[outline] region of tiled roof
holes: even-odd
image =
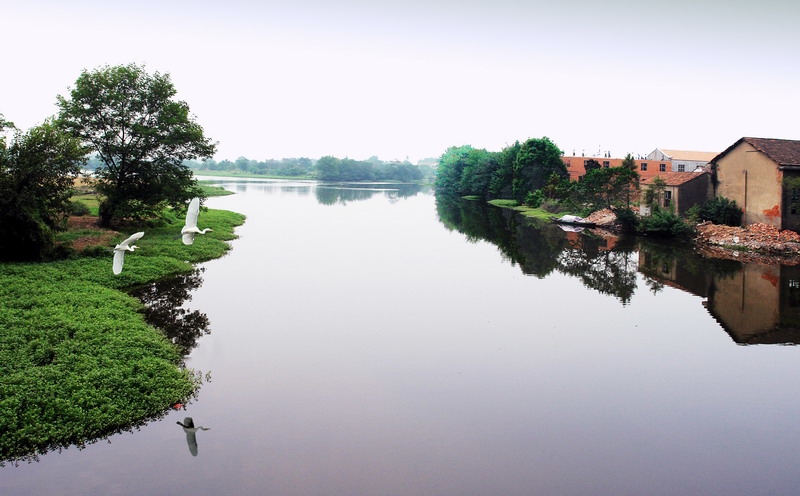
[[[717,156],[718,152],[689,151],[682,150],[660,149],[662,153],[668,156],[673,161],[683,160],[708,162]]]
[[[796,140],[774,139],[763,138],[743,137],[713,159],[712,163],[717,161],[741,143],[746,142],[778,164],[780,166],[800,166],[800,141]]]
[[[785,166],[800,166],[800,141],[795,140],[770,139],[745,137],[743,140],[766,155],[780,165]]]
[[[679,186],[688,182],[707,173],[705,172],[663,172],[655,176],[646,178],[641,180],[640,184],[645,185],[651,185],[657,176],[664,181],[666,186]]]

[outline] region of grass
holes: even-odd
[[[207,210],[200,213],[201,227],[212,227],[214,231],[197,237],[193,245],[183,246],[179,235],[183,219],[168,215],[154,226],[131,226],[131,231],[143,229],[146,235],[138,242],[140,249],[126,256],[122,274],[115,276],[111,270],[111,247],[130,233],[120,233],[105,245],[85,248],[68,259],[45,263],[18,263],[0,264],[0,446],[0,462],[34,459],[38,454],[75,444],[81,446],[165,414],[175,402],[188,400],[198,391],[199,376],[181,365],[182,358],[174,345],[156,329],[145,324],[140,301],[123,292],[125,288],[193,270],[191,264],[223,256],[230,248],[227,241],[234,239],[234,228],[244,222],[244,216],[229,211]]]
[[[539,208],[534,208],[519,204],[517,201],[505,199],[498,199],[494,200],[490,200],[489,203],[496,206],[504,208],[510,208],[519,212],[526,217],[544,220],[550,220],[552,216],[559,217],[565,213],[554,214],[543,209]]]

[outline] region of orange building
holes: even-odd
[[[580,156],[562,156],[562,159],[567,169],[571,181],[577,181],[586,174],[586,166],[589,161],[593,160],[599,163],[601,167],[617,167],[621,166],[624,159],[620,158],[594,157]],[[649,178],[671,171],[672,163],[668,160],[658,160],[638,159],[634,161],[636,165],[636,169],[640,176],[640,181]]]

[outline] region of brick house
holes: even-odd
[[[733,200],[744,210],[743,224],[764,223],[782,229],[800,230],[800,140],[790,140],[743,137],[711,160],[711,165],[715,175],[716,188],[715,195]],[[787,180],[797,179],[798,183],[793,185],[787,184]]]
[[[601,167],[617,167],[621,166],[624,159],[622,158],[575,156],[561,156],[563,161],[569,174],[570,181],[577,181],[586,174],[586,166],[589,161],[593,160],[599,163]],[[641,179],[652,177],[664,172],[671,170],[671,163],[667,161],[637,159],[635,162],[637,171]]]
[[[642,179],[640,183],[642,197],[640,211],[641,215],[649,215],[649,206],[645,205],[644,197],[649,186],[653,185],[657,176],[665,182],[664,192],[659,201],[659,206],[668,209],[672,208],[679,216],[685,216],[688,209],[695,205],[703,203],[713,197],[713,190],[711,182],[711,174],[704,171],[698,172],[666,172],[656,176]]]

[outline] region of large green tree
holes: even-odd
[[[563,177],[569,177],[566,167],[561,157],[563,153],[547,136],[540,139],[531,138],[524,142],[520,147],[514,163],[514,177],[512,186],[514,198],[521,203],[528,192],[536,191],[544,186],[553,173]]]
[[[176,91],[168,74],[147,73],[143,67],[132,64],[82,72],[71,91],[69,97],[58,96],[59,124],[92,148],[103,164],[96,170],[98,192],[103,196],[100,207],[100,224],[107,225],[124,218],[141,219],[156,215],[166,206],[179,207],[192,197],[203,196],[190,170],[183,161],[213,157],[216,147],[204,134],[201,126],[194,120],[186,103],[175,99]]]
[[[476,149],[469,145],[448,148],[439,160],[435,185],[437,193],[456,195],[473,195],[486,198],[489,194],[490,183],[498,166],[497,154],[483,149]]]
[[[50,120],[23,133],[16,131],[10,141],[4,136],[0,136],[0,260],[40,260],[50,256],[55,245],[54,233],[65,227],[64,221],[69,208],[74,178],[79,173],[87,152],[79,140],[62,130]],[[0,134],[5,128],[14,130],[13,125],[0,115]]]
[[[574,187],[581,202],[594,210],[613,207],[622,207],[629,208],[631,199],[637,190],[639,182],[638,172],[627,167],[608,167],[589,170]]]

